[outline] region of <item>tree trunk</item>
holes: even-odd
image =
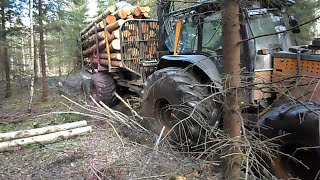
[[[29,4],[30,4],[29,14],[30,18],[30,39],[31,37],[30,44],[31,46],[30,51],[31,49],[30,56],[30,62],[33,63],[35,59],[34,54],[34,38],[33,21],[33,0],[30,0]],[[32,109],[33,96],[34,92],[34,76],[35,72],[31,72],[31,76],[30,93],[30,97],[28,107],[28,112],[31,113]]]
[[[0,56],[2,56],[5,69],[6,85],[6,93],[5,97],[8,98],[11,96],[11,88],[10,71],[10,66],[8,54],[8,45],[6,37],[6,30],[5,23],[6,25],[5,13],[5,9],[4,11],[5,6],[3,4],[1,7],[1,29],[3,33],[1,35],[1,39],[2,43],[1,45],[3,46],[2,51],[3,54]]]
[[[35,34],[34,36],[34,44],[33,42],[34,48],[34,82],[37,82],[38,80],[38,70],[39,72],[38,68],[37,53],[37,47],[35,41]]]
[[[226,75],[226,85],[225,89],[227,89],[224,106],[224,128],[225,132],[229,137],[233,139],[234,144],[227,148],[227,152],[230,156],[225,159],[224,174],[224,179],[240,179],[241,160],[241,156],[239,153],[239,146],[234,145],[240,140],[241,136],[241,119],[240,115],[241,111],[239,104],[240,100],[239,94],[237,88],[240,84],[240,45],[237,43],[240,41],[240,37],[239,30],[240,32],[239,11],[239,4],[237,0],[224,0],[222,4],[222,24],[223,46],[224,68]]]
[[[40,53],[39,51],[40,56],[42,72],[42,77],[43,89],[42,94],[43,92],[42,99],[46,101],[48,97],[47,79],[46,72],[46,62],[45,55],[44,38],[43,22],[42,19],[43,18],[42,11],[42,0],[39,0],[38,6],[39,16],[39,26],[40,44]]]

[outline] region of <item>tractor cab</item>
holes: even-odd
[[[240,16],[242,22],[240,26],[241,52],[241,64],[244,82],[262,84],[244,92],[243,100],[245,104],[268,107],[275,97],[268,83],[279,81],[281,78],[292,77],[285,84],[289,85],[299,81],[294,76],[310,75],[318,77],[320,72],[315,68],[311,74],[312,64],[318,68],[319,64],[320,56],[315,54],[310,48],[301,48],[304,46],[297,46],[295,34],[300,32],[300,28],[292,28],[299,24],[294,17],[285,12],[284,7],[262,7],[258,5],[252,5],[250,8],[242,9]],[[159,40],[159,44],[165,44],[164,48],[160,46],[159,53],[161,58],[159,64],[160,68],[172,65],[172,62],[183,64],[193,64],[201,69],[208,77],[211,81],[215,82],[217,88],[221,88],[221,75],[223,71],[222,42],[222,24],[220,3],[215,1],[203,2],[184,8],[174,11],[167,12],[161,22],[160,18],[160,35],[166,37]],[[281,87],[284,94],[289,90]],[[218,73],[213,73],[214,69],[217,69]],[[276,98],[279,98],[279,93]],[[163,56],[160,55],[167,54]]]

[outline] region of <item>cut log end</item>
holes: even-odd
[[[111,43],[111,45],[112,49],[116,50],[120,50],[121,46],[120,45],[120,40],[118,39],[114,39]]]
[[[107,24],[111,24],[117,21],[116,17],[112,15],[108,15],[106,18],[106,20]]]
[[[119,18],[124,19],[126,19],[127,15],[127,11],[124,9],[120,9],[117,14]]]
[[[111,6],[106,9],[112,13],[116,11],[116,6]]]
[[[147,12],[148,14],[150,11],[150,7],[148,6],[144,6],[146,7],[140,7],[141,12],[143,13]]]
[[[132,14],[135,16],[140,16],[141,15],[141,11],[139,7],[137,7],[132,10]]]

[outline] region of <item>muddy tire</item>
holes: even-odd
[[[215,125],[220,116],[220,109],[218,105],[215,105],[211,99],[201,102],[209,93],[208,87],[201,87],[201,83],[196,79],[195,75],[180,68],[171,67],[162,69],[155,72],[151,75],[148,78],[143,91],[142,110],[142,115],[144,118],[143,124],[149,129],[159,135],[164,125],[165,127],[164,135],[169,134],[170,140],[184,147],[195,145],[204,140],[206,129]]]
[[[98,72],[93,75],[91,79],[91,94],[94,99],[98,102],[102,101],[104,103],[110,106],[114,106],[116,103],[116,98],[115,94],[116,90],[116,85],[114,80],[110,73],[106,73]]]
[[[316,176],[320,168],[320,160],[319,125],[320,105],[313,102],[306,102],[298,103],[287,103],[273,109],[266,113],[259,121],[259,132],[268,138],[274,138],[286,134],[285,136],[274,141],[280,145],[280,151],[293,157],[299,160],[304,164],[309,167],[309,170],[300,163],[293,160],[294,159],[280,153],[273,160],[273,164],[269,160],[271,170],[278,178],[285,179],[291,178],[308,179],[315,179]],[[317,148],[301,148],[303,147],[319,147]]]

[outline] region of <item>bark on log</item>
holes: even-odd
[[[121,60],[121,53],[110,53],[110,56],[112,60]],[[104,59],[108,59],[108,54],[106,53],[100,53],[100,58]]]
[[[64,124],[53,126],[51,126],[40,128],[28,130],[15,131],[6,133],[0,133],[0,141],[5,141],[13,139],[18,139],[18,138],[35,136],[49,133],[71,129],[79,127],[87,126],[87,121],[79,121],[77,122],[76,122]]]
[[[52,133],[48,134],[42,135],[26,138],[18,139],[10,141],[0,142],[0,152],[3,151],[10,149],[12,147],[13,147],[21,145],[25,145],[35,143],[47,143],[61,137],[65,138],[69,137],[86,133],[91,131],[92,130],[91,126],[85,126],[87,127],[83,127],[69,130]]]
[[[120,50],[120,40],[118,39],[114,39],[110,44],[110,52],[115,52],[119,50]],[[91,54],[97,49],[97,45],[95,43],[94,45],[88,48],[84,51],[83,52],[83,56],[86,57],[90,56],[90,54]],[[106,47],[106,45],[105,40],[103,40],[99,42],[99,49],[102,49]]]
[[[124,22],[124,20],[122,19],[120,19],[115,22],[106,26],[106,30],[111,33],[115,30],[119,28]],[[91,35],[95,33],[94,25],[90,30],[83,35],[82,36],[82,40],[86,39],[87,38]],[[99,32],[104,30],[104,25],[102,20],[101,22],[97,24],[97,31],[99,31]]]
[[[93,28],[91,27],[93,27],[95,23],[99,23],[101,21],[105,18],[106,18],[106,16],[111,14],[111,13],[115,12],[116,8],[115,6],[110,6],[110,7],[93,20],[85,29],[80,32],[82,36],[84,34],[91,29]]]
[[[141,15],[137,16],[134,16],[134,19],[142,19],[144,17]]]
[[[88,48],[82,52],[84,57],[87,57],[94,52],[97,48],[97,44],[94,44],[94,45]],[[99,42],[99,47],[100,49],[105,48],[105,40],[103,40]]]
[[[104,31],[98,33],[98,41],[104,40],[107,37],[109,43],[113,40],[117,38],[119,38],[119,32],[120,31],[116,30],[114,31],[110,34],[108,31],[106,35]],[[96,38],[94,33],[93,35],[92,35],[88,38],[84,40],[82,45],[83,49],[87,48],[95,44],[96,42]]]
[[[111,62],[111,66],[118,67],[123,67],[123,65],[121,61],[114,60],[112,61]],[[109,61],[106,59],[100,59],[100,64],[104,66],[108,66],[109,65]],[[98,59],[96,58],[91,57],[90,56],[89,61],[94,64],[98,64]]]

